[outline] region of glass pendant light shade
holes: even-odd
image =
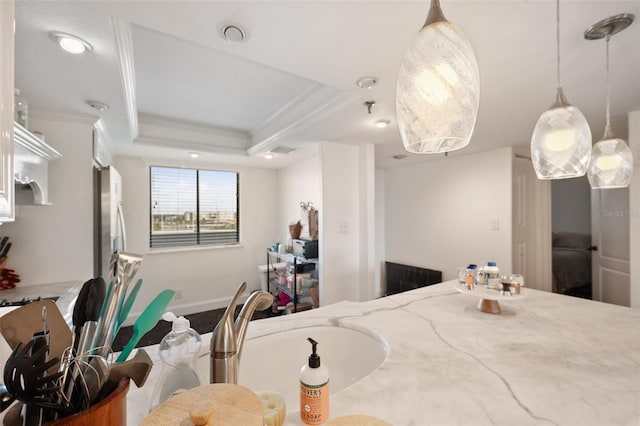
[[[580,110],[568,102],[564,95],[560,82],[560,1],[556,0],[556,22],[557,92],[554,104],[540,116],[534,129],[531,141],[531,147],[532,163],[538,179],[563,179],[585,176],[591,155],[592,136],[588,123]]]
[[[402,140],[406,150],[415,153],[440,153],[460,149],[468,145],[475,125],[478,111],[480,86],[478,66],[471,44],[461,28],[445,19],[439,6],[439,1],[432,2],[427,22],[411,42],[405,53],[398,76],[396,94],[396,114]]]
[[[590,40],[597,40],[605,38],[606,42],[606,124],[603,138],[593,146],[591,161],[587,174],[591,188],[600,189],[624,188],[630,185],[633,172],[633,155],[630,148],[623,139],[615,137],[611,125],[610,101],[609,58],[609,43],[611,36],[627,28],[634,20],[634,14],[618,14],[600,21],[585,31],[585,39]]]
[[[540,116],[534,129],[531,142],[532,163],[538,179],[560,179],[578,177],[582,176],[586,173],[591,154],[592,135],[588,124],[584,116],[579,109],[569,104],[563,94],[562,89],[558,87],[558,93],[554,105]]]
[[[614,188],[621,188],[629,186],[633,172],[633,160],[632,151],[623,139],[613,137],[610,139],[605,139],[598,142],[593,146],[591,161],[587,174],[590,185],[593,188],[609,189]]]

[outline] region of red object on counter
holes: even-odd
[[[281,306],[285,306],[291,301],[291,297],[285,293],[284,292],[280,292],[278,296],[280,303]]]
[[[16,283],[20,283],[20,276],[14,272],[16,270],[5,268],[0,271],[0,290],[12,289],[16,287]]]

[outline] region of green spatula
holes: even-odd
[[[171,290],[164,290],[149,304],[135,322],[133,326],[133,335],[117,358],[116,362],[121,362],[125,361],[140,339],[155,326],[163,314],[169,303],[175,294],[175,291]]]
[[[136,297],[141,287],[143,280],[139,278],[119,311],[116,327],[114,332],[114,336],[117,335],[120,328],[127,318],[130,311],[132,307]]]

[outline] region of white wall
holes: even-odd
[[[278,240],[276,205],[277,172],[272,170],[245,168],[232,169],[188,161],[181,162],[118,157],[115,165],[123,179],[123,207],[127,229],[127,251],[143,254],[144,258],[137,276],[145,281],[134,306],[132,316],[137,315],[158,292],[166,288],[181,289],[182,299],[172,301],[169,308],[178,313],[197,312],[226,306],[242,281],[247,281],[247,292],[261,288],[257,266],[266,262],[266,248]],[[201,168],[238,171],[240,175],[240,223],[241,245],[236,247],[199,248],[149,251],[149,169],[151,165]]]
[[[322,142],[321,147],[322,181],[322,211],[320,215],[320,262],[320,274],[322,281],[320,288],[320,304],[325,305],[343,300],[359,300],[360,277],[359,268],[360,255],[359,236],[359,199],[358,195],[359,163],[358,147],[327,142]]]
[[[496,261],[502,272],[511,272],[511,172],[512,148],[504,148],[476,154],[430,161],[424,163],[385,170],[385,224],[386,260],[443,271],[443,281],[457,277],[457,267],[472,263],[483,264],[487,261]],[[499,230],[490,230],[491,223],[498,220]]]
[[[42,115],[32,112],[30,119],[30,128],[45,135],[47,143],[62,154],[61,158],[51,161],[49,165],[49,206],[16,205],[16,222],[3,224],[0,233],[9,236],[12,243],[7,266],[15,270],[21,277],[20,286],[54,283],[72,281],[85,281],[93,276],[93,219],[92,214],[93,204],[92,149],[92,120],[82,118]]]
[[[278,220],[275,224],[278,238],[277,241],[286,243],[289,236],[289,231],[288,226],[302,219],[302,214],[300,206],[300,202],[312,202],[315,207],[319,210],[320,217],[323,214],[321,206],[322,198],[322,184],[321,163],[319,157],[315,155],[312,159],[297,163],[279,170],[277,174],[277,184],[273,191],[277,191],[278,209]],[[302,238],[308,238],[308,227],[305,227],[302,231]]]
[[[375,276],[374,297],[380,297],[384,295],[385,284],[386,278],[384,269],[385,263],[385,212],[385,171],[381,169],[376,169],[375,172]]]
[[[630,201],[630,301],[631,307],[640,309],[640,111],[629,112],[629,143],[632,149],[634,157],[634,172],[629,192]]]
[[[278,200],[280,224],[279,229],[287,235],[288,225],[300,218],[299,202],[311,201],[319,208],[320,226],[319,240],[320,258],[320,303],[323,305],[343,300],[368,300],[377,296],[379,292],[376,275],[376,211],[375,154],[373,145],[354,146],[323,142],[320,147],[319,157],[279,170],[278,185],[280,189]],[[303,238],[308,230],[303,229]]]
[[[359,225],[359,253],[360,257],[359,264],[359,281],[358,300],[363,301],[370,300],[376,297],[376,275],[375,216],[375,154],[374,145],[370,144],[358,145],[358,188],[357,193],[358,197]]]
[[[552,196],[552,229],[554,233],[559,231],[580,233],[590,235],[591,233],[591,189],[587,177],[585,176],[580,178],[555,180],[551,180]]]

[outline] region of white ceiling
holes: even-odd
[[[376,166],[392,167],[434,157],[411,155],[401,162],[390,157],[404,152],[395,121],[395,81],[405,46],[425,21],[428,1],[199,1],[66,1],[16,0],[16,83],[34,109],[101,116],[117,155],[181,158],[193,150],[202,154],[199,160],[277,168],[315,153],[317,141],[376,145]],[[528,142],[538,117],[552,102],[555,92],[555,2],[546,0],[440,1],[446,17],[463,28],[474,47],[481,75],[481,100],[478,120],[470,145],[452,156]],[[604,41],[586,41],[583,36],[585,29],[603,18],[620,13],[634,13],[640,21],[640,1],[561,1],[562,84],[569,101],[583,110],[597,141],[604,129],[605,66]],[[640,109],[640,22],[636,22],[625,31],[613,37],[611,44],[612,113],[615,133],[626,137],[626,112]],[[47,35],[51,30],[76,34],[93,45],[93,51],[78,57],[62,52]],[[249,36],[244,44],[230,44],[221,38],[220,29],[226,22],[243,26]],[[295,152],[266,161],[261,154],[278,146],[297,148]],[[355,85],[361,76],[376,76],[379,84],[367,91]],[[98,113],[83,102],[90,99],[109,103],[110,110]],[[381,130],[373,125],[377,119],[390,119],[393,125]],[[370,115],[363,104],[368,99],[377,102]]]

